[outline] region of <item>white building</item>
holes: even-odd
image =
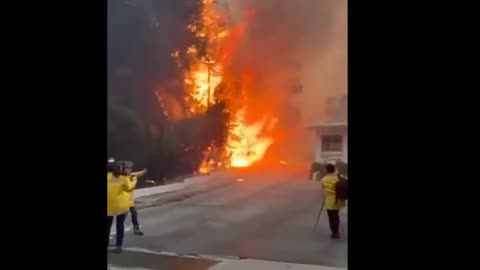
[[[314,162],[322,163],[323,164],[330,161],[335,161],[340,160],[343,162],[348,163],[348,124],[343,122],[339,122],[335,123],[323,123],[312,125],[306,127],[314,131]]]

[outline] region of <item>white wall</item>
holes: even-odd
[[[344,135],[346,136],[343,136],[342,141],[343,141],[342,156],[341,160],[346,163],[348,163],[348,136]]]
[[[321,136],[316,135],[315,137],[314,152],[314,162],[323,163],[322,155],[321,150],[322,141]]]
[[[320,135],[316,135],[314,146],[314,162],[317,162],[322,163],[327,162],[331,160],[336,160],[341,159],[343,162],[348,163],[348,136],[343,136],[342,139],[342,152],[336,152],[322,153],[321,148],[321,144],[322,140]]]

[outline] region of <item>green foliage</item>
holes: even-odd
[[[169,120],[165,119],[156,123],[148,123],[126,105],[117,103],[113,99],[109,99],[107,114],[107,155],[119,159],[130,160],[134,162],[137,170],[146,166],[149,170],[148,178],[158,180],[186,174],[190,174],[197,170],[203,158],[203,151],[213,142],[219,149],[225,141],[227,117],[223,112],[223,104],[216,104],[204,115],[180,120]],[[146,183],[139,182],[140,187]]]
[[[146,130],[133,111],[125,107],[120,106],[111,102],[109,102],[107,110],[107,151],[108,155],[124,159],[134,160],[140,165],[145,162],[145,152],[143,151],[146,145]]]

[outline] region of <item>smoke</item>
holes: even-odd
[[[222,4],[227,7],[234,24],[246,21],[247,31],[238,51],[233,64],[238,70],[248,70],[256,74],[255,86],[252,95],[258,98],[266,97],[270,99],[275,98],[275,102],[280,106],[291,103],[293,98],[302,115],[305,122],[313,122],[326,120],[323,110],[326,98],[330,96],[340,96],[347,92],[347,0],[341,0],[223,0]],[[299,84],[303,87],[300,95],[296,95],[294,90]]]
[[[263,114],[279,116],[281,144],[288,147],[288,152],[292,153],[290,146],[307,137],[304,125],[330,120],[336,116],[326,111],[324,106],[331,97],[337,97],[340,101],[347,93],[347,0],[223,0],[218,4],[226,9],[233,25],[245,24],[247,30],[232,61],[232,69],[241,76],[247,76],[250,83],[247,88],[248,118],[257,119]],[[295,152],[304,152],[308,149],[296,149]],[[346,110],[345,106],[332,111]],[[343,120],[347,115],[342,112]]]
[[[161,96],[174,107],[168,114],[173,118],[179,118],[181,113],[175,100],[184,94],[181,88],[172,82],[172,78],[178,78],[178,71],[175,63],[172,59],[171,54],[174,50],[182,50],[195,40],[186,27],[191,20],[192,16],[198,12],[198,5],[196,0],[164,0],[160,1],[148,0],[108,0],[108,53],[107,62],[109,99],[115,100],[135,111],[145,122],[156,123],[164,117],[157,98]]]

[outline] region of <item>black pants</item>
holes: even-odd
[[[133,225],[135,230],[139,230],[140,229],[139,227],[138,218],[138,214],[136,209],[135,206],[131,206],[133,207],[130,207],[130,210],[132,222]]]
[[[124,234],[124,224],[126,216],[126,214],[122,214],[115,217],[116,219],[116,246],[122,246],[123,242]],[[107,249],[109,245],[109,240],[110,236],[111,228],[113,221],[114,216],[107,216]]]
[[[340,221],[339,214],[339,210],[327,210],[328,217],[329,219],[329,223],[332,235],[338,236],[339,234],[339,227]]]

